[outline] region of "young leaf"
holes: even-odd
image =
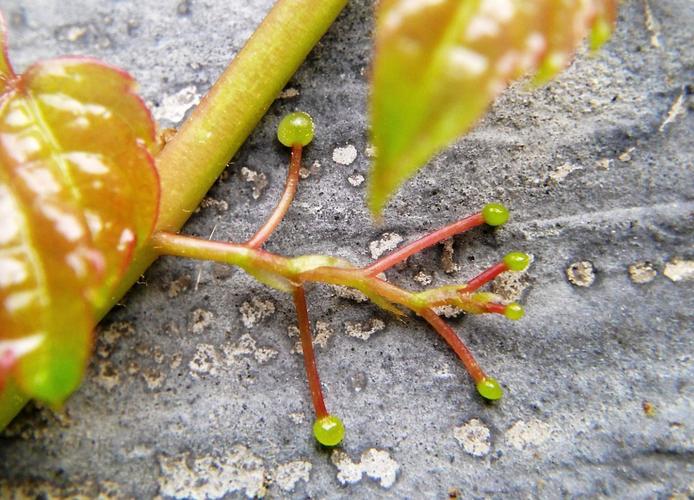
[[[60,402],[78,386],[90,351],[95,308],[107,300],[137,246],[146,243],[156,218],[159,194],[158,179],[150,152],[155,148],[155,128],[148,112],[134,92],[134,81],[127,74],[98,62],[81,58],[65,58],[33,64],[23,75],[16,75],[8,61],[4,26],[2,22],[0,65],[0,360],[0,390],[7,372],[28,396],[50,402]]]
[[[512,80],[536,70],[538,82],[549,79],[568,63],[575,48],[592,27],[591,45],[594,49],[608,38],[616,14],[617,0],[380,0],[377,9],[376,30],[371,99],[372,141],[377,151],[369,181],[369,205],[373,214],[378,215],[394,191],[437,152],[473,125],[490,103]]]

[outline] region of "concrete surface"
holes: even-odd
[[[692,336],[692,221],[694,186],[691,100],[693,8],[690,0],[624,1],[615,38],[594,58],[583,52],[563,77],[533,94],[520,85],[503,95],[474,132],[434,160],[387,208],[385,224],[374,228],[365,210],[362,177],[367,175],[366,108],[370,29],[370,1],[353,1],[266,116],[184,231],[234,241],[247,237],[262,222],[281,191],[288,156],[273,138],[280,115],[296,108],[310,111],[318,125],[317,137],[306,153],[306,166],[315,165],[268,249],[287,254],[332,253],[363,264],[371,259],[370,244],[390,232],[408,241],[430,229],[471,213],[490,200],[503,200],[513,210],[513,222],[498,231],[478,230],[454,240],[452,263],[441,246],[414,258],[389,278],[409,287],[459,282],[514,248],[532,253],[535,264],[520,280],[495,284],[497,292],[520,293],[528,316],[515,324],[498,317],[462,317],[451,320],[486,369],[503,383],[507,397],[498,405],[485,405],[448,347],[418,319],[398,322],[372,306],[345,299],[323,286],[310,289],[310,312],[321,341],[317,353],[329,408],[343,418],[349,432],[342,448],[332,453],[316,446],[311,436],[312,413],[301,360],[291,336],[294,317],[291,301],[236,270],[172,258],[160,260],[103,323],[89,376],[61,413],[29,406],[0,437],[0,496],[19,494],[192,497],[255,496],[311,498],[579,497],[684,498],[694,494],[694,340]],[[68,53],[93,55],[132,71],[162,124],[174,124],[209,86],[271,6],[271,0],[177,2],[2,0],[0,6],[9,19],[13,61],[21,69],[35,59]]]

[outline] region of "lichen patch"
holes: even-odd
[[[443,305],[432,308],[437,315],[447,318],[455,318],[464,313],[464,311],[458,308],[451,305]]]
[[[342,298],[351,300],[355,302],[360,303],[366,302],[369,300],[367,296],[358,290],[338,285],[331,285],[331,287],[335,293],[336,296]]]
[[[146,369],[140,374],[145,382],[148,389],[153,391],[159,389],[162,385],[166,378],[166,376],[163,372],[156,370]]]
[[[380,486],[387,489],[393,485],[397,477],[400,467],[398,463],[392,459],[388,451],[371,448],[363,453],[359,462],[353,462],[347,454],[341,450],[334,450],[331,456],[331,461],[338,468],[337,479],[341,484],[356,483],[360,481],[365,473],[370,478],[379,482]]]
[[[252,198],[257,201],[268,185],[268,180],[266,174],[257,172],[246,167],[241,167],[241,174],[244,180],[248,183],[252,184]]]
[[[305,461],[293,461],[287,463],[278,465],[275,470],[273,475],[274,481],[284,492],[292,492],[299,481],[309,482],[310,474],[312,467],[312,463]]]
[[[291,87],[289,87],[280,92],[279,96],[278,94],[278,99],[288,99],[296,97],[300,95],[300,91],[298,89]]]
[[[488,454],[490,450],[490,430],[483,422],[478,419],[472,419],[461,426],[454,428],[454,437],[463,448],[466,453],[476,457],[482,457]]]
[[[433,278],[431,274],[429,274],[422,270],[420,270],[414,275],[413,280],[419,284],[423,286],[427,286],[431,284],[433,280]]]
[[[228,203],[224,200],[218,200],[214,198],[210,197],[205,197],[200,204],[200,208],[204,209],[205,208],[213,208],[220,212],[224,212],[228,211],[229,207]]]
[[[135,333],[135,329],[131,323],[122,321],[112,323],[104,328],[99,328],[98,332],[96,336],[97,341],[96,350],[97,355],[102,358],[108,358],[111,354],[118,340],[124,336],[130,336]]]
[[[196,85],[190,85],[183,88],[174,94],[164,96],[159,105],[155,106],[150,106],[154,118],[157,122],[166,121],[176,124],[182,120],[188,110],[199,103],[201,96],[197,91]]]
[[[318,320],[315,325],[315,331],[313,337],[312,344],[322,349],[326,348],[330,339],[334,333],[328,322]],[[293,326],[288,327],[287,333],[290,338],[294,338],[299,337],[299,331],[297,327],[292,325]],[[295,343],[290,352],[294,354],[301,354],[303,351],[301,346],[301,342],[300,340]]]
[[[318,160],[314,160],[310,167],[306,168],[307,167],[301,167],[299,171],[299,175],[301,179],[306,179],[313,175],[319,175],[321,168],[321,164]]]
[[[632,282],[638,284],[643,284],[651,282],[657,275],[657,271],[655,267],[651,262],[645,261],[637,262],[628,266],[628,272]]]
[[[694,261],[690,260],[685,260],[678,258],[673,258],[670,262],[666,263],[663,273],[666,277],[675,282],[694,280]]]
[[[266,472],[262,459],[252,453],[250,449],[242,445],[235,445],[230,452],[220,456],[206,455],[192,456],[188,453],[171,456],[159,455],[159,463],[161,471],[158,481],[161,495],[174,498],[207,499],[215,499],[224,497],[232,493],[243,493],[249,498],[260,497],[265,494],[265,478]]]
[[[234,343],[227,343],[222,346],[222,350],[225,356],[227,366],[236,363],[236,358],[241,356],[252,355],[257,362],[261,364],[266,363],[278,355],[277,351],[268,347],[259,347],[255,339],[249,334],[245,334],[240,337],[238,341]]]
[[[518,450],[537,447],[550,439],[553,429],[549,424],[537,419],[533,419],[527,422],[520,420],[514,423],[506,432],[504,437],[506,442]]]
[[[212,322],[213,318],[213,314],[209,311],[199,308],[194,310],[192,314],[190,331],[195,334],[201,334]]]
[[[491,284],[490,291],[498,295],[501,299],[501,303],[506,304],[520,300],[523,293],[530,284],[527,273],[534,260],[534,256],[529,254],[529,265],[524,271],[505,272],[498,276]]]
[[[98,363],[96,379],[95,380],[97,384],[108,392],[111,392],[114,388],[120,384],[120,375],[114,366],[110,361],[102,361]]]
[[[372,318],[364,322],[359,322],[345,321],[345,333],[349,336],[363,340],[368,340],[373,334],[383,330],[385,328],[385,324],[380,318]]]
[[[403,237],[396,233],[387,232],[383,234],[379,240],[370,242],[369,247],[372,259],[377,259],[385,253],[393,250],[403,241]]]
[[[193,377],[197,378],[201,375],[209,375],[214,376],[219,373],[221,366],[221,359],[214,346],[206,343],[202,343],[197,345],[195,353],[188,366]]]
[[[275,313],[275,304],[269,299],[264,300],[254,296],[250,301],[245,301],[239,309],[241,316],[241,320],[245,327],[249,329],[253,327],[264,319],[269,317]]]
[[[595,282],[595,271],[593,265],[590,261],[581,261],[570,264],[566,270],[567,280],[574,285],[580,287],[589,287]]]
[[[343,147],[338,147],[334,149],[332,154],[332,158],[334,162],[345,166],[351,165],[355,161],[357,157],[357,151],[354,145],[349,144]]]
[[[364,176],[360,174],[355,174],[354,175],[350,175],[347,179],[350,185],[354,186],[352,187],[357,187],[361,185],[365,180]]]
[[[111,481],[101,481],[97,482],[89,480],[57,485],[47,481],[17,481],[5,479],[0,479],[0,498],[12,500],[17,499],[42,498],[55,499],[72,498],[76,499],[89,498],[96,498],[104,500],[127,498],[128,496],[120,485]]]
[[[548,177],[548,180],[557,184],[564,180],[567,176],[576,171],[583,169],[582,166],[569,163],[564,163],[551,172]]]

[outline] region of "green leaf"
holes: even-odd
[[[0,387],[6,375],[28,396],[57,404],[78,387],[91,350],[95,309],[107,301],[136,248],[147,242],[156,218],[159,194],[158,179],[151,154],[155,147],[155,126],[143,103],[134,93],[135,82],[124,72],[87,58],[66,58],[37,63],[20,76],[15,74],[8,60],[3,23],[0,62],[0,360],[5,361],[0,372]]]
[[[378,3],[370,109],[372,125],[372,140],[376,153],[369,181],[369,205],[373,214],[378,215],[394,192],[435,154],[471,127],[497,95],[513,80],[536,71],[538,83],[549,79],[569,63],[576,47],[592,28],[591,45],[596,46],[605,41],[616,16],[617,0],[382,0]]]

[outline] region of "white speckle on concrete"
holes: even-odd
[[[552,427],[548,424],[537,419],[533,419],[527,422],[520,420],[516,422],[505,432],[505,441],[515,448],[521,450],[541,445],[550,438],[553,431]]]
[[[477,457],[481,457],[489,453],[490,449],[490,432],[488,427],[484,423],[477,419],[473,419],[459,427],[454,427],[454,437],[467,453]]]
[[[403,240],[402,236],[396,233],[384,233],[379,240],[370,242],[369,247],[372,258],[376,259],[385,253],[394,250]]]
[[[199,334],[203,332],[211,323],[213,318],[213,314],[209,311],[199,308],[194,310],[192,314],[191,327],[191,331],[195,334]]]
[[[628,271],[630,278],[633,283],[640,284],[651,282],[657,275],[657,271],[651,262],[645,261],[637,262],[628,266]]]
[[[654,17],[648,0],[643,0],[644,9],[645,25],[651,36],[650,38],[651,46],[655,48],[661,48],[661,44],[659,39],[659,35],[658,24]]]
[[[362,453],[360,462],[356,463],[352,461],[346,453],[340,450],[333,451],[331,458],[332,463],[338,468],[337,480],[342,484],[355,483],[359,482],[364,474],[373,479],[379,481],[380,487],[387,488],[393,486],[400,468],[398,463],[392,459],[390,455],[387,451],[372,448]]]
[[[332,157],[333,161],[336,163],[347,166],[352,164],[356,160],[357,156],[357,151],[355,147],[351,144],[343,147],[338,147],[333,150]]]
[[[666,118],[662,123],[659,128],[659,132],[663,132],[667,126],[675,121],[677,117],[686,113],[685,102],[685,91],[683,90],[673,103],[670,109]]]
[[[201,97],[197,90],[196,86],[191,85],[183,88],[174,94],[164,96],[159,105],[152,108],[152,114],[156,121],[167,121],[176,124],[182,120],[189,109],[199,103]]]
[[[235,445],[229,453],[221,456],[203,455],[191,457],[189,453],[169,457],[163,455],[158,457],[161,471],[158,481],[161,495],[165,497],[199,499],[215,499],[224,497],[236,492],[243,492],[249,498],[259,497],[265,495],[265,470],[262,459],[253,454],[249,449],[242,445]]]
[[[583,168],[582,166],[568,163],[564,163],[558,167],[552,172],[549,175],[549,180],[558,183],[565,179],[568,175],[574,172]]]
[[[87,28],[83,26],[76,25],[70,27],[67,31],[65,37],[68,41],[73,42],[77,41],[84,36],[88,32]]]
[[[678,258],[673,258],[670,262],[666,263],[663,273],[666,277],[675,282],[694,280],[694,261],[690,260],[685,260]]]
[[[381,320],[377,318],[372,318],[365,322],[357,322],[345,321],[345,330],[346,334],[352,337],[367,340],[375,333],[381,331],[385,328],[385,323]]]
[[[631,161],[632,157],[631,155],[632,153],[635,149],[634,147],[630,147],[619,155],[618,159],[623,162],[627,162]]]
[[[300,412],[294,412],[288,414],[289,419],[295,424],[299,425],[304,423],[306,419],[306,417],[304,413]]]
[[[295,461],[278,465],[274,472],[274,481],[284,492],[292,492],[294,489],[298,481],[308,482],[310,477],[310,472],[312,469],[312,463],[305,461]]]
[[[580,261],[572,264],[566,269],[566,274],[569,281],[574,285],[580,287],[589,287],[595,282],[595,271],[593,265],[590,261]]]
[[[264,300],[254,296],[250,301],[245,301],[239,309],[242,322],[246,328],[252,328],[261,321],[275,313],[275,305],[270,299]]]
[[[241,167],[241,175],[245,181],[252,184],[252,196],[254,200],[258,200],[262,193],[268,184],[267,176],[263,173],[259,173],[246,167]]]
[[[348,177],[348,181],[353,187],[357,187],[361,185],[365,180],[364,176],[360,174],[356,174]]]
[[[597,160],[595,165],[598,170],[602,170],[606,171],[609,170],[612,160],[608,158],[604,158],[599,160]]]
[[[427,286],[431,284],[433,280],[432,276],[421,269],[417,274],[413,277],[414,281],[423,286]]]

